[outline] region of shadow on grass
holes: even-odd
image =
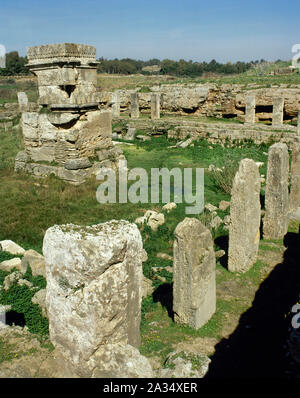
[[[169,317],[174,321],[173,300],[173,283],[170,284],[166,283],[161,285],[154,291],[152,296],[155,303],[160,302],[163,307],[166,308]]]
[[[222,256],[219,260],[220,264],[226,269],[228,269],[228,254],[229,240],[229,236],[227,235],[223,236],[221,236],[217,237],[214,241],[215,243],[220,249],[225,251],[225,255]]]
[[[23,313],[19,313],[15,311],[10,311],[6,313],[6,323],[7,325],[12,326],[12,325],[24,327],[26,324],[25,318]]]
[[[287,377],[285,373],[287,366],[287,354],[285,346],[291,321],[288,315],[293,305],[299,300],[300,288],[300,268],[299,264],[300,246],[300,240],[299,233],[288,233],[283,240],[286,248],[283,261],[274,268],[269,275],[261,284],[256,294],[251,308],[240,317],[239,324],[235,331],[228,338],[224,338],[215,346],[215,353],[211,358],[211,363],[206,378],[250,378],[275,377],[282,378]]]

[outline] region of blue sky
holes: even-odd
[[[209,61],[213,58],[220,62],[248,61],[263,58],[268,60],[291,59],[292,55],[291,48],[293,44],[300,43],[300,0],[294,0],[238,0],[224,1],[218,0],[98,0],[52,0],[48,1],[26,0],[0,0],[0,43],[4,45],[8,51],[17,50],[21,55],[25,55],[27,46],[65,42],[81,43],[94,45],[97,49],[97,57],[112,58],[123,58],[128,57],[137,59],[166,58],[177,60],[182,59],[197,61]]]

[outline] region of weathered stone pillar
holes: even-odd
[[[113,118],[117,118],[120,117],[120,96],[119,91],[116,91],[112,93],[112,103],[113,101],[112,110],[112,116]]]
[[[138,93],[136,92],[132,93],[131,94],[131,118],[139,118],[139,102]]]
[[[274,126],[279,126],[283,124],[283,116],[284,102],[284,98],[280,97],[274,97],[273,100],[273,105],[272,124]]]
[[[240,163],[239,169],[235,176],[231,193],[230,215],[231,219],[229,230],[229,241],[228,264],[228,270],[235,272],[245,272],[250,269],[255,262],[257,258],[260,236],[261,207],[260,202],[260,175],[258,167],[252,159],[243,159]]]
[[[152,93],[151,96],[151,119],[159,119],[160,117],[160,93]]]
[[[60,178],[73,184],[81,184],[103,166],[97,162],[89,163],[88,157],[95,159],[96,152],[113,150],[112,135],[112,111],[103,108],[96,88],[97,80],[97,72],[96,49],[92,46],[70,43],[63,43],[31,47],[27,50],[28,66],[31,72],[37,76],[39,97],[38,102],[40,106],[32,106],[28,101],[24,93],[19,93],[18,98],[22,115],[21,123],[22,125],[24,145],[28,158],[26,162],[22,162],[25,170],[38,177],[53,174]],[[114,168],[118,166],[119,155],[111,153],[111,163]],[[34,163],[40,161],[51,163],[54,162],[58,165],[43,165]],[[24,154],[18,154],[17,159],[25,159]],[[20,161],[16,160],[16,169],[20,168]],[[39,112],[39,107],[43,108],[47,112]],[[74,166],[70,168],[70,160]]]
[[[298,112],[297,128],[297,135],[300,136],[300,109]]]
[[[142,357],[137,349],[140,343],[140,331],[142,271],[142,262],[144,254],[141,236],[137,226],[126,221],[113,221],[89,227],[82,227],[71,224],[51,227],[46,232],[43,244],[43,253],[45,258],[47,283],[46,304],[49,317],[50,338],[61,358],[65,375],[84,377],[151,377],[151,368],[146,358]]]
[[[28,98],[25,92],[18,92],[17,94],[19,106],[20,112],[24,112],[28,111]]]
[[[245,111],[245,123],[255,123],[255,109],[256,105],[255,96],[253,95],[248,95],[245,100],[246,104]]]
[[[216,290],[215,271],[216,263],[212,237],[210,231],[198,220],[194,218],[185,218],[175,229],[173,274],[174,278],[173,289],[173,300],[174,320],[179,323],[186,324],[196,329],[200,328],[209,320],[216,310]]]
[[[292,151],[291,174],[291,187],[289,199],[289,204],[290,212],[294,212],[299,206],[300,208],[300,143],[298,142],[294,142],[292,147]]]
[[[288,191],[289,163],[289,157],[287,145],[282,143],[276,143],[270,147],[268,155],[268,161],[266,185],[265,196],[265,212],[263,230],[264,238],[271,239],[282,239],[287,232],[288,226],[288,200],[289,202]]]

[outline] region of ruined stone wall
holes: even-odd
[[[144,134],[153,135],[164,134],[169,138],[181,140],[191,137],[194,139],[207,139],[209,142],[222,144],[226,142],[232,142],[233,145],[235,141],[252,140],[255,144],[268,143],[278,141],[286,143],[290,149],[294,142],[299,140],[297,133],[297,127],[287,125],[283,125],[279,128],[275,128],[271,125],[257,124],[246,125],[241,123],[201,122],[195,120],[190,120],[188,116],[184,118],[172,118],[174,117],[153,120],[143,118],[137,119],[131,119],[121,118],[113,120],[116,123],[123,123],[137,130],[146,132]],[[120,132],[120,127],[115,127],[115,131]],[[122,132],[125,134],[125,130]]]
[[[219,86],[207,83],[208,84],[163,84],[158,87],[156,86],[151,87],[152,92],[159,91],[161,94],[161,112],[183,115],[189,114],[200,116],[223,118],[236,118],[242,121],[245,120],[246,97],[254,94],[256,103],[256,111],[255,118],[256,122],[261,121],[272,121],[272,116],[273,102],[274,96],[284,98],[284,121],[297,120],[297,116],[299,108],[300,92],[300,85],[295,85],[289,88],[283,85],[277,87],[261,88],[254,84],[245,85],[235,84],[224,84]],[[121,112],[129,111],[130,107],[130,96],[133,91],[139,91],[139,87],[135,90],[120,90],[120,102]],[[139,99],[140,109],[142,113],[150,113],[151,103],[151,92],[148,93],[139,92]],[[106,92],[102,94],[102,101],[109,101],[111,97],[111,93]]]
[[[98,110],[94,112],[79,113],[75,114],[69,113],[59,113],[41,114],[37,112],[23,112],[21,119],[25,149],[27,153],[33,161],[41,161],[56,162],[63,165],[67,160],[82,157],[94,156],[96,149],[111,147],[111,112]]]

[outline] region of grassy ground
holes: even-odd
[[[203,84],[208,83],[213,83],[220,87],[223,84],[229,84],[256,85],[247,89],[266,88],[286,83],[287,87],[300,84],[300,73],[295,73],[288,75],[269,75],[257,76],[253,70],[251,70],[244,73],[236,75],[218,76],[204,78],[200,77],[193,78],[187,77],[180,77],[157,75],[159,76],[130,75],[126,76],[122,75],[98,74],[98,85],[102,90],[113,91],[119,89],[134,89],[137,87],[141,87],[141,92],[148,92],[153,85],[170,84],[192,84],[199,83]]]
[[[17,92],[26,92],[27,95],[30,102],[36,102],[38,97],[37,86],[36,79],[32,77],[20,78],[15,78],[0,78],[0,104],[11,102],[17,102]]]
[[[144,209],[152,207],[151,205],[117,204],[98,204],[95,193],[98,185],[97,181],[92,179],[77,188],[55,178],[37,179],[25,174],[17,174],[13,172],[14,159],[17,153],[22,147],[20,132],[7,133],[0,129],[1,146],[0,151],[0,176],[1,180],[0,193],[1,200],[0,209],[2,216],[0,220],[0,239],[11,239],[24,246],[37,248],[41,250],[43,236],[47,228],[54,224],[68,223],[72,222],[86,225],[106,221],[112,218],[124,218],[132,220],[141,215]],[[250,145],[240,148],[224,148],[219,145],[209,145],[205,142],[195,143],[194,148],[167,148],[171,144],[164,138],[154,138],[149,142],[144,143],[136,142],[136,146],[123,146],[124,152],[127,158],[129,168],[142,167],[149,171],[151,167],[166,167],[170,169],[174,167],[184,168],[207,167],[212,163],[219,167],[237,162],[244,157],[254,158],[255,161],[266,161],[265,148]],[[210,174],[205,172],[205,201],[217,205],[220,200],[230,198],[225,193],[219,192]],[[185,206],[181,205],[176,216],[183,218]],[[159,210],[163,204],[159,204],[156,206]],[[261,174],[266,174],[263,168]]]

